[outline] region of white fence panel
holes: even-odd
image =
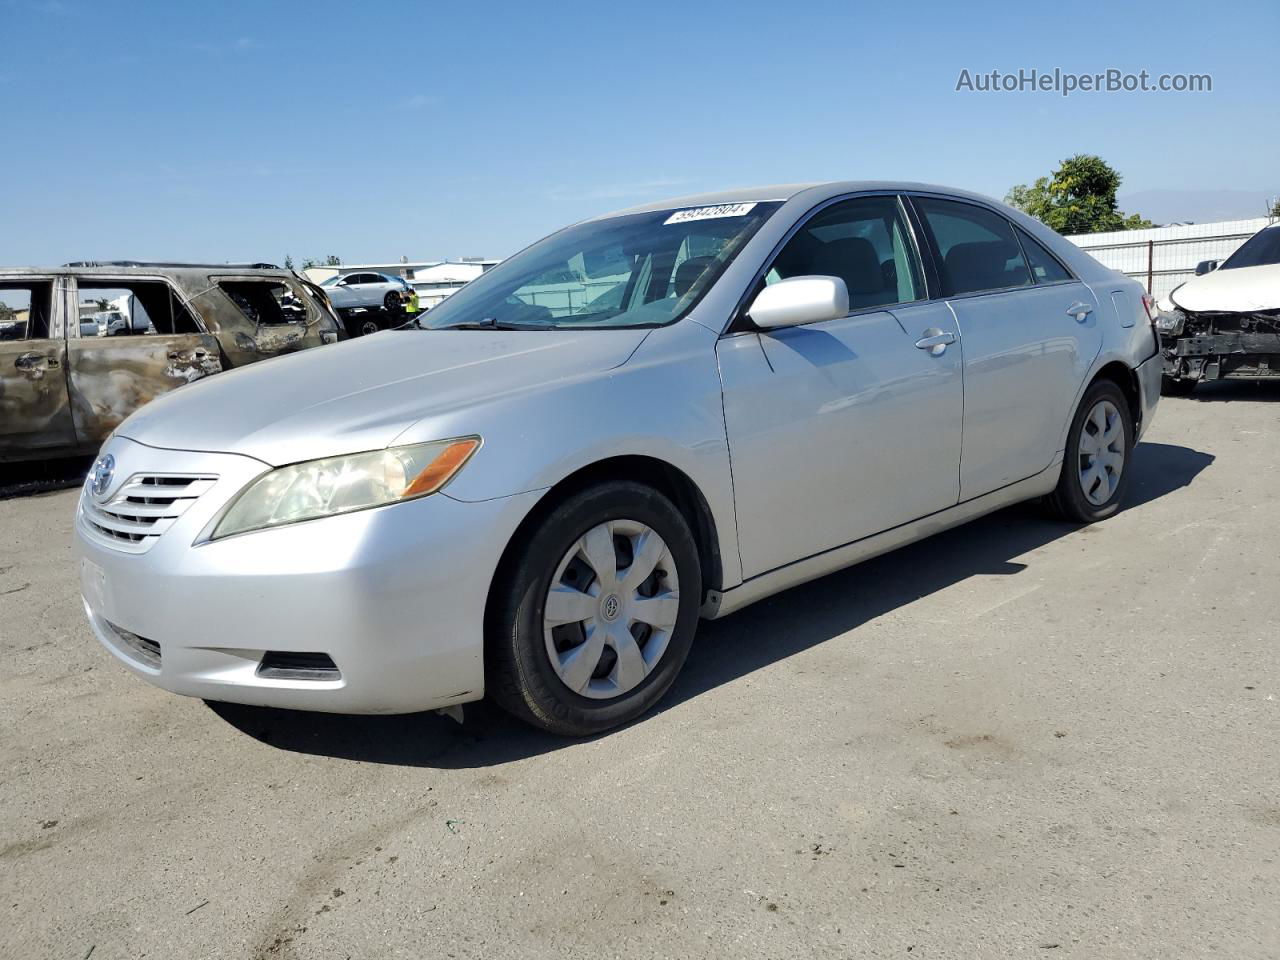
[[[1177,286],[1194,276],[1195,267],[1200,261],[1225,259],[1250,237],[1271,222],[1267,217],[1242,220],[1172,226],[1147,229],[1071,236],[1067,238],[1107,266],[1120,271],[1137,280],[1158,299]]]

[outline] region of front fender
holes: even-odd
[[[657,459],[683,472],[700,489],[715,522],[726,586],[741,581],[732,488],[719,376],[714,355],[715,334],[696,324],[682,323],[653,331],[622,366],[568,380],[563,379],[424,419],[396,439],[398,444],[478,433],[483,446],[445,490],[450,497],[466,501],[481,501],[548,489],[583,468],[614,457],[641,456]]]

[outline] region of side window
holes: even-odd
[[[216,280],[217,285],[232,301],[246,318],[255,325],[304,322],[306,318],[306,305],[287,284],[281,281],[255,280]]]
[[[81,337],[102,337],[185,334],[202,332],[194,319],[167,282],[148,280],[91,280],[81,279],[78,284],[79,333]]]
[[[972,204],[920,196],[916,201],[932,234],[940,258],[944,297],[974,292],[1024,286],[1033,282],[1010,223],[992,211]]]
[[[52,283],[48,281],[2,281],[0,285],[0,341],[15,341],[33,339],[45,339],[49,337],[52,296]]]
[[[1019,227],[1015,228],[1030,266],[1031,272],[1037,283],[1049,283],[1072,279],[1071,275],[1047,250],[1044,246]]]
[[[765,284],[796,276],[811,275],[835,276],[844,280],[849,292],[850,308],[854,310],[914,301],[924,297],[919,269],[897,198],[892,195],[852,199],[835,204],[815,215],[791,238],[775,259],[765,278]]]

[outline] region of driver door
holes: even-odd
[[[751,577],[953,506],[958,502],[962,404],[961,353],[954,316],[944,303],[928,302],[915,245],[898,197],[881,194],[839,201],[814,213],[778,253],[760,284],[808,274],[843,278],[850,293],[850,314],[837,320],[764,332],[743,328],[719,340],[718,354],[744,576]],[[949,336],[948,343],[924,343],[925,339]]]

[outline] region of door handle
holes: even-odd
[[[924,336],[914,344],[919,349],[926,350],[933,356],[941,356],[945,351],[947,346],[955,342],[957,337],[952,333],[943,331],[938,328],[930,328],[924,331]]]
[[[47,365],[56,365],[42,354],[33,352],[28,352],[20,355],[14,361],[15,368],[22,370],[34,370]]]
[[[1080,301],[1076,301],[1067,308],[1066,313],[1071,316],[1078,322],[1083,323],[1086,319],[1093,311],[1093,307],[1089,304]]]

